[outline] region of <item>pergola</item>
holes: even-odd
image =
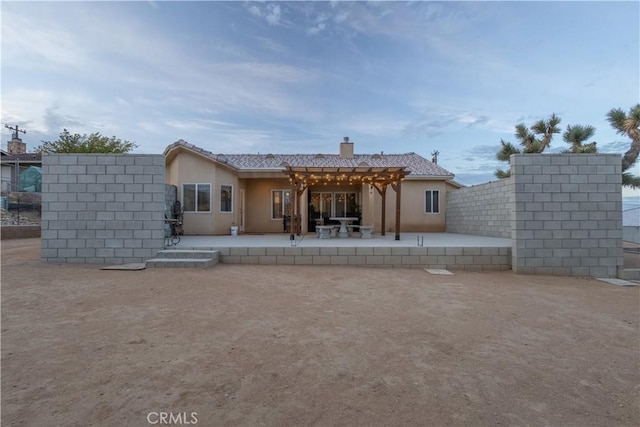
[[[290,183],[294,193],[294,211],[292,216],[293,220],[291,230],[292,239],[295,232],[298,236],[301,232],[301,202],[300,197],[311,185],[340,184],[368,184],[375,188],[382,198],[381,221],[381,235],[385,235],[386,193],[387,187],[391,186],[396,193],[396,207],[395,240],[400,240],[401,182],[410,172],[403,167],[372,167],[368,166],[348,167],[300,167],[286,166],[283,173],[289,176]]]

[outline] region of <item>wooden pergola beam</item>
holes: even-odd
[[[314,182],[328,182],[341,181],[356,178],[365,183],[380,183],[385,182],[389,184],[405,177],[410,173],[402,167],[384,168],[383,167],[377,168],[371,167],[329,168],[293,167],[289,166],[282,172],[288,175],[295,181],[311,183]]]
[[[386,189],[390,184],[396,193],[396,227],[395,239],[400,240],[400,210],[401,182],[410,172],[403,167],[373,167],[369,166],[347,167],[298,167],[286,166],[283,173],[289,176],[290,182],[295,194],[294,212],[296,233],[301,234],[300,218],[301,214],[299,197],[310,185],[347,182],[351,183],[355,180],[373,186],[381,196],[382,200],[381,223],[381,235],[385,236],[386,220]]]

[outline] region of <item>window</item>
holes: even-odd
[[[286,214],[287,216],[291,215],[291,190],[272,190],[271,198],[272,212],[272,219],[282,219]]]
[[[183,184],[182,189],[183,203],[183,208],[184,212],[211,212],[210,203],[211,184]]]
[[[439,213],[439,190],[425,190],[425,213]]]
[[[335,193],[335,198],[336,202],[335,207],[335,216],[338,217],[356,216],[358,214],[357,212],[356,193]]]
[[[231,185],[220,185],[220,212],[225,212],[230,213],[233,211],[232,198],[232,191],[233,189]]]
[[[310,209],[310,215],[313,219],[322,218],[327,218],[332,216],[332,193],[324,192],[312,192],[311,195],[311,203],[312,209]]]
[[[339,217],[350,216],[358,216],[357,193],[337,192],[311,192],[311,204],[315,218],[327,218],[335,216]]]

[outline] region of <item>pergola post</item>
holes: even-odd
[[[297,186],[293,186],[292,191],[293,189],[293,193],[292,208],[290,222],[290,240],[294,240],[295,239],[296,229],[295,222],[295,218],[297,214]]]
[[[377,190],[381,197],[381,236],[385,236],[386,220],[386,195],[387,185],[386,183],[382,183],[379,188],[376,184],[372,186]]]
[[[401,210],[401,180],[396,181],[398,182],[391,184],[396,193],[396,209],[395,232],[395,240],[400,240],[400,222],[401,214],[400,216]]]
[[[305,190],[300,190],[298,185],[293,186],[293,211],[291,217],[290,234],[291,232],[291,240],[294,240],[294,234],[300,236],[301,234],[301,203],[300,199],[302,194]]]
[[[302,203],[301,201],[304,190],[300,190],[302,191],[296,191],[296,203],[297,207],[296,224],[296,233],[299,237],[301,235],[302,221]]]

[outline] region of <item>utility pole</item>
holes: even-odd
[[[18,125],[13,126],[5,125],[5,129],[6,128],[12,131],[12,139],[7,142],[7,150],[11,155],[18,154],[26,154],[26,144],[20,138],[20,133],[26,134],[26,130],[20,129]]]
[[[431,153],[432,155],[432,162],[435,164],[437,164],[438,159],[439,151],[435,150]]]
[[[12,184],[14,188],[10,188],[10,192],[15,191],[17,195],[17,206],[18,224],[20,220],[20,154],[26,154],[26,144],[22,142],[19,133],[26,134],[26,130],[20,129],[17,124],[12,127],[5,124],[5,128],[6,128],[12,131],[12,139],[8,143],[7,149],[11,155],[15,155],[14,171],[15,177]]]
[[[15,127],[12,127],[8,125],[5,125],[5,129],[6,128],[12,131],[13,131],[12,138],[13,139],[20,139],[19,137],[19,133],[21,133],[26,134],[26,130],[22,129],[21,128],[20,130],[18,125],[15,125]]]

